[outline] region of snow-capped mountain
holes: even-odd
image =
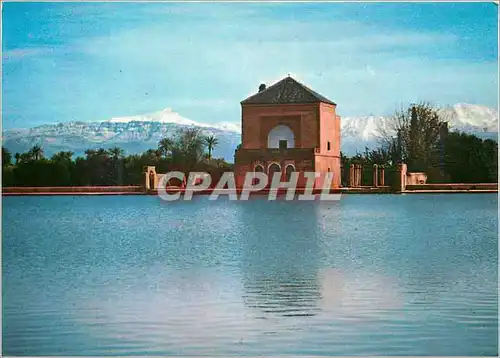
[[[476,135],[484,139],[493,139],[497,140],[498,134],[498,112],[490,108],[478,105],[464,104],[458,104],[439,109],[440,114],[443,119],[448,122],[449,131],[459,131]],[[373,147],[377,145],[381,137],[385,134],[394,134],[393,118],[380,116],[368,116],[364,117],[342,117],[341,122],[342,144],[341,142],[342,151],[347,154],[353,154],[358,150],[362,152],[365,147]]]
[[[449,121],[449,126],[451,130],[469,132],[476,132],[489,133],[498,132],[498,113],[497,111],[487,107],[477,105],[465,104],[456,104],[455,106],[442,109],[441,113],[445,120]]]
[[[42,144],[46,156],[50,156],[55,153],[62,150],[70,150],[81,156],[86,148],[107,148],[118,146],[124,149],[127,154],[139,153],[151,148],[156,148],[159,140],[164,137],[172,136],[180,127],[196,127],[202,129],[205,134],[217,136],[219,143],[213,153],[215,157],[222,157],[229,161],[233,161],[235,147],[241,142],[241,130],[239,122],[212,125],[196,122],[184,117],[168,108],[161,111],[142,115],[126,117],[119,117],[100,122],[70,122],[38,126],[34,128],[9,130],[3,133],[3,145],[12,152],[25,152],[36,144]],[[475,134],[484,138],[492,138],[497,139],[498,131],[498,111],[483,106],[464,104],[458,104],[440,110],[444,118],[449,121],[449,128],[453,131],[462,131]],[[341,150],[348,155],[355,154],[356,150],[363,151],[365,147],[374,147],[383,132],[390,132],[392,119],[387,117],[366,116],[368,117],[341,117],[342,137]]]
[[[201,129],[205,135],[215,135],[218,139],[218,143],[213,153],[214,157],[222,157],[232,162],[236,146],[241,142],[240,127],[232,123],[222,123],[214,125],[199,123],[183,117],[179,114],[168,108],[164,110],[148,114],[126,117],[118,117],[100,122],[83,122],[79,121],[45,125],[27,129],[18,129],[5,131],[3,135],[3,145],[12,152],[25,152],[35,144],[42,145],[46,156],[50,156],[58,151],[71,150],[77,155],[82,155],[86,149],[120,147],[128,154],[141,153],[147,150],[156,148],[161,138],[173,136],[180,127],[195,127]]]
[[[183,117],[169,108],[163,109],[165,110],[144,115],[140,115],[127,117],[116,117],[104,122],[111,123],[119,123],[142,122],[150,122],[166,124],[170,123],[187,126],[191,126],[203,128],[210,128],[225,131],[229,131],[238,133],[242,132],[240,126],[234,123],[225,123],[225,122],[213,125],[196,122],[192,120]]]

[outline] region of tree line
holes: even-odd
[[[212,159],[212,152],[219,142],[215,136],[206,136],[198,129],[180,129],[172,138],[163,138],[155,149],[150,149],[141,154],[124,155],[124,151],[118,147],[107,149],[87,149],[84,156],[79,156],[73,159],[74,153],[70,151],[58,152],[50,158],[45,158],[42,147],[36,144],[27,153],[17,153],[13,156],[7,149],[2,147],[3,186],[28,186],[141,185],[144,180],[143,174],[145,166],[155,166],[160,173],[175,170],[187,173],[191,171],[202,171],[214,174],[232,170],[232,164],[226,162],[222,159]],[[410,172],[426,172],[430,183],[447,182],[460,183],[498,182],[498,143],[490,139],[483,140],[473,135],[447,131],[447,120],[435,109],[427,103],[418,103],[396,112],[389,128],[380,129],[379,146],[373,149],[369,149],[350,157],[341,153],[341,159],[343,175],[342,182],[346,186],[349,164],[360,164],[364,167],[363,185],[371,185],[373,164],[383,165],[386,169],[386,184],[390,186],[391,174],[399,163],[406,163]]]
[[[433,183],[445,182],[454,183],[493,183],[498,181],[498,142],[491,139],[482,139],[474,135],[458,132],[448,132],[448,120],[428,103],[420,102],[396,112],[388,128],[380,128],[379,145],[373,149],[366,148],[364,153],[358,153],[352,157],[344,156],[341,152],[341,160],[344,173],[348,170],[349,164],[361,164],[365,169],[364,182],[368,184],[372,180],[369,174],[374,164],[383,165],[390,173],[396,170],[397,163],[406,163],[410,172],[425,172],[428,176],[428,182]],[[386,175],[386,179],[391,179],[391,175]]]
[[[48,158],[44,156],[43,148],[39,145],[33,146],[28,152],[12,154],[7,148],[2,147],[2,186],[87,186],[130,185],[141,185],[144,181],[144,167],[149,166],[155,166],[159,172],[174,170],[182,171],[186,173],[191,171],[222,172],[232,170],[232,165],[221,158],[213,158],[212,154],[219,141],[215,136],[206,136],[198,128],[180,129],[172,138],[162,138],[155,149],[150,149],[141,154],[125,155],[124,150],[118,147],[107,149],[87,149],[82,156],[75,157],[72,151],[61,151]]]

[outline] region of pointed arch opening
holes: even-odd
[[[254,172],[265,172],[264,168],[261,164],[257,164],[254,168]]]
[[[295,166],[292,164],[288,164],[285,168],[285,179],[288,183],[290,181],[292,173],[296,171]]]
[[[281,175],[281,166],[277,163],[271,163],[268,167],[268,182],[271,183],[274,175],[276,173],[280,173]]]
[[[254,172],[260,172],[264,173],[265,171],[264,167],[260,164],[256,164],[254,168]],[[256,185],[259,181],[259,179],[255,177],[252,180],[252,185]]]

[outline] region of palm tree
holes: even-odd
[[[36,160],[38,160],[42,158],[43,156],[43,149],[40,145],[36,144],[31,148],[29,152],[30,156]]]
[[[57,162],[70,162],[72,157],[74,154],[74,152],[70,151],[60,151],[52,156],[51,160]]]
[[[144,154],[146,157],[156,162],[160,160],[162,158],[163,152],[159,149],[148,149]]]
[[[66,151],[68,152],[60,151],[62,152],[57,152],[57,153],[53,155],[51,159],[56,161],[63,160],[70,160],[74,153],[71,151]]]
[[[210,161],[212,157],[212,151],[218,143],[218,139],[214,136],[213,135],[205,137],[205,141],[208,149],[208,160]]]
[[[88,160],[96,155],[96,151],[93,149],[86,149],[84,152],[87,158],[86,159]]]
[[[75,153],[71,151],[64,151],[66,152],[62,152],[64,153],[64,157],[69,161],[71,161],[72,158]]]
[[[154,153],[153,151],[155,157],[157,161],[160,161],[162,158],[163,152],[161,150],[157,149],[155,151],[154,149]]]
[[[122,158],[124,154],[124,150],[118,147],[113,147],[108,150],[108,154],[112,157],[112,159],[116,161],[117,160]]]
[[[166,159],[168,155],[172,151],[174,143],[172,139],[168,138],[164,137],[166,138],[161,139],[158,144],[158,150],[160,150],[163,155],[164,155]]]
[[[21,158],[21,154],[17,152],[15,154],[16,165],[18,164]]]

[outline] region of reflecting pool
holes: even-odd
[[[339,202],[268,201],[263,196],[246,201],[210,200],[200,196],[191,201],[164,202],[154,196],[105,196],[3,197],[3,350],[5,355],[236,355],[496,355],[498,350],[497,268],[498,256],[497,196],[493,194],[419,195],[344,195]]]

